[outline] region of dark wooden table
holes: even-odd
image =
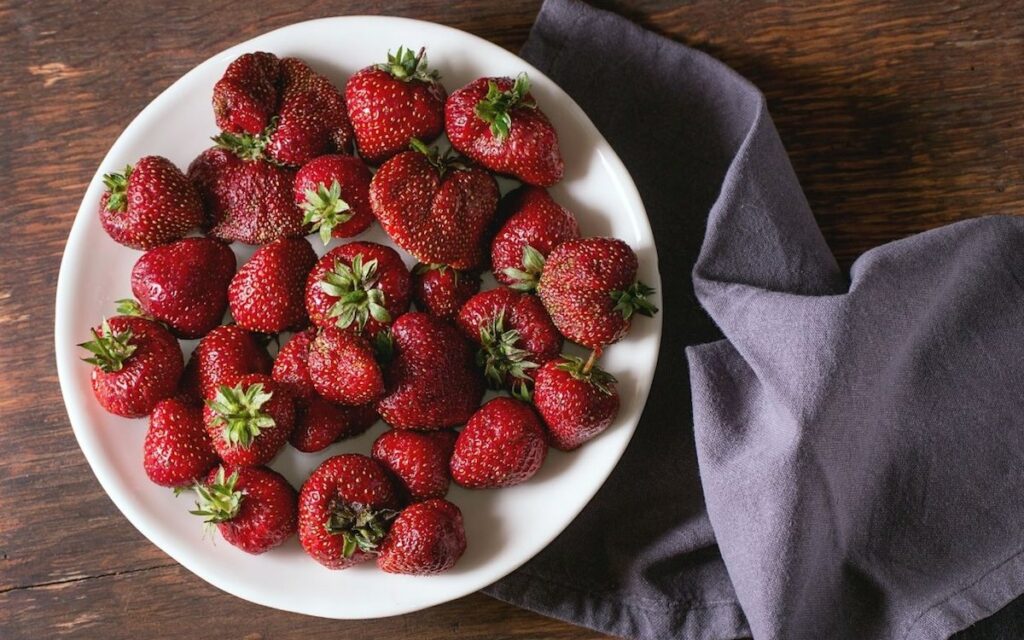
[[[65,239],[88,180],[114,139],[140,109],[185,71],[227,46],[284,24],[330,15],[384,12],[447,23],[516,50],[526,37],[539,3],[532,0],[493,2],[403,0],[384,7],[373,1],[281,3],[265,0],[225,3],[4,1],[0,5],[0,361],[0,637],[215,638],[353,637],[372,638],[596,638],[600,635],[538,616],[477,595],[418,613],[380,621],[351,623],[307,618],[256,606],[217,591],[177,565],[128,525],[98,485],[73,439],[57,385],[52,344],[54,284]],[[601,3],[662,34],[710,52],[738,69],[767,93],[772,112],[827,239],[844,265],[870,247],[945,223],[986,214],[1015,214],[1024,210],[1024,3],[1018,1],[933,2],[845,1],[799,3],[655,0]],[[985,624],[987,637],[1019,638],[1024,628],[1024,605],[1016,603]]]

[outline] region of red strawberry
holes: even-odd
[[[549,120],[536,104],[529,91],[530,83],[526,73],[521,73],[515,80],[508,78],[481,78],[456,91],[448,98],[445,109],[446,131],[453,147],[462,154],[489,169],[498,173],[511,175],[528,184],[549,186],[561,180],[564,170],[557,134]]]
[[[197,501],[195,510],[189,511],[194,515],[203,516],[208,527],[215,525],[227,542],[251,554],[261,554],[281,544],[297,530],[297,492],[282,475],[266,467],[233,467],[229,465],[211,471],[204,484],[196,485]]]
[[[136,249],[148,249],[182,238],[188,231],[203,224],[206,219],[202,203],[194,187],[176,166],[165,158],[158,156],[147,156],[138,160],[134,166],[128,164],[123,173],[104,174],[103,180],[106,190],[101,198],[99,210],[100,223],[113,240],[121,244]]]
[[[376,400],[384,393],[384,380],[372,347],[364,337],[333,327],[322,328],[310,346],[308,360],[309,372],[315,388],[320,395],[331,402],[353,406],[362,405]]]
[[[219,456],[227,463],[240,466],[257,466],[270,462],[287,440],[295,424],[295,403],[291,395],[271,378],[263,374],[247,374],[238,379],[234,386],[221,386],[213,397],[208,400],[204,408],[204,422]]]
[[[306,285],[306,307],[311,321],[319,327],[335,326],[357,332],[363,331],[372,335],[407,311],[410,303],[410,275],[398,253],[389,247],[370,242],[352,242],[332,249],[324,255],[309,274]]]
[[[373,458],[378,460],[398,478],[411,499],[417,501],[443,497],[447,493],[450,482],[449,462],[457,435],[454,431],[442,431],[425,433],[406,430],[390,430],[381,435],[373,444],[372,453]]]
[[[453,319],[463,304],[481,289],[481,278],[474,272],[459,271],[444,265],[418,263],[412,272],[412,293],[418,309],[444,319]]]
[[[190,339],[201,337],[220,324],[227,307],[227,288],[235,272],[236,260],[233,252],[223,243],[205,238],[187,238],[149,250],[134,265],[131,276],[131,286],[142,312],[167,324],[179,337]]]
[[[294,334],[288,342],[281,347],[276,358],[273,363],[272,376],[275,381],[289,391],[295,400],[297,407],[303,408],[317,395],[309,372],[308,363],[309,346],[317,332],[314,327],[305,331]]]
[[[424,48],[417,55],[410,49],[400,47],[394,56],[389,51],[387,63],[372,65],[359,71],[350,78],[345,87],[345,96],[360,155],[372,164],[379,164],[408,147],[411,137],[430,142],[443,132],[446,91],[439,81],[440,76],[436,70],[429,70]]]
[[[435,430],[463,424],[477,408],[484,391],[484,385],[474,366],[472,348],[456,329],[444,321],[424,313],[410,312],[398,319],[392,327],[393,357],[385,369],[386,395],[377,403],[377,409],[383,419],[394,427],[428,430]]]
[[[317,156],[335,150],[346,151],[351,148],[353,134],[342,95],[325,77],[315,72],[304,62],[296,58],[277,59],[275,55],[261,52],[241,56],[229,65],[224,75],[214,88],[214,110],[218,125],[228,134],[223,140],[246,141],[275,163],[287,165],[302,165]]]
[[[281,61],[275,54],[263,52],[245,53],[230,63],[221,79],[215,84],[213,94],[213,105],[217,127],[236,133],[259,134],[268,126],[277,109],[281,71]]]
[[[203,398],[212,398],[221,385],[234,386],[242,376],[253,373],[270,374],[273,362],[266,350],[257,340],[256,336],[236,325],[224,325],[216,328],[200,340],[191,358],[197,362],[199,388]]]
[[[305,212],[303,224],[308,225],[311,231],[318,232],[323,243],[327,245],[332,237],[351,237],[363,232],[371,225],[374,219],[369,200],[369,190],[371,175],[368,168],[358,157],[340,155],[325,155],[317,158],[304,165],[296,174],[294,186],[295,203]]]
[[[377,560],[378,567],[388,573],[419,575],[429,575],[441,573],[452,568],[465,551],[467,545],[461,511],[452,503],[442,499],[432,499],[405,507],[395,520],[381,547]]]
[[[439,157],[436,148],[429,150],[415,138],[412,143],[414,150],[402,152],[388,160],[375,174],[371,183],[370,196],[374,214],[393,241],[421,262],[446,264],[458,269],[473,269],[482,263],[487,238],[496,210],[499,194],[498,186],[493,177],[481,169],[462,165],[445,156]]]
[[[547,445],[543,428],[533,409],[527,403],[507,397],[498,397],[488,402],[470,418],[465,428],[458,437],[450,463],[452,477],[459,485],[469,488],[494,488],[510,486],[524,482],[535,474],[543,464],[547,451]]]
[[[91,382],[94,394],[105,410],[116,415],[132,418],[146,416],[159,401],[174,395],[184,367],[183,356],[176,339],[162,326],[148,319],[132,316],[115,316],[91,330],[93,339],[79,345],[92,354],[82,360],[92,365]]]
[[[517,290],[530,291],[534,289],[543,267],[544,259],[554,248],[563,242],[580,237],[579,227],[573,214],[556,203],[543,188],[525,185],[503,197],[501,208],[507,219],[493,239],[491,247],[491,263],[495,278],[500,283],[508,285]]]
[[[204,427],[201,409],[172,398],[159,402],[151,412],[149,428],[144,439],[144,469],[150,480],[159,485],[170,487],[179,487],[190,484],[206,476],[207,472],[215,465],[218,459],[211,440]]]
[[[534,296],[504,287],[498,287],[475,295],[461,308],[457,320],[459,328],[481,347],[476,360],[482,365],[489,383],[495,388],[506,386],[520,397],[528,397],[527,385],[532,381],[532,370],[559,355],[563,341],[540,301]]]
[[[533,399],[535,407],[547,426],[551,445],[561,450],[568,451],[578,447],[607,429],[615,419],[619,409],[619,396],[614,386],[615,378],[595,365],[593,359],[586,362],[580,357],[562,355],[560,359],[549,361],[536,372]]]
[[[650,317],[659,310],[646,298],[655,291],[637,280],[638,261],[636,255],[626,243],[618,239],[595,237],[567,241],[554,249],[547,258],[537,289],[539,295],[558,330],[568,339],[591,349],[598,350],[621,339],[628,332],[634,312]]]
[[[322,450],[337,440],[356,436],[365,431],[377,421],[376,409],[371,405],[349,407],[336,405],[322,398],[316,391],[309,371],[308,360],[310,343],[316,335],[315,329],[294,335],[281,349],[274,363],[273,378],[294,396],[296,403],[296,424],[288,440],[300,451],[311,452]]]
[[[259,152],[247,151],[246,143],[240,142],[235,146],[244,158],[225,148],[213,147],[201,153],[188,167],[188,177],[199,193],[210,216],[210,228],[206,231],[210,236],[226,242],[236,241],[253,245],[265,244],[280,238],[304,236],[303,213],[293,201],[294,170],[275,165],[261,159]],[[228,144],[222,134],[220,142]]]
[[[328,459],[317,468],[304,483],[299,495],[299,539],[305,551],[317,561],[331,569],[344,569],[370,559],[384,536],[400,504],[387,471],[376,460],[357,454],[343,454]]]
[[[238,325],[249,330],[265,333],[276,333],[287,330],[300,330],[308,324],[304,300],[305,281],[308,274],[317,261],[317,255],[305,238],[283,238],[259,248],[239,270],[231,282],[228,293],[231,312]]]
[[[337,441],[357,436],[369,429],[377,420],[378,416],[372,404],[357,406],[344,406],[331,403],[319,396],[314,396],[309,402],[307,406],[299,411],[296,426],[288,440],[297,450],[305,452],[314,452],[322,450]]]

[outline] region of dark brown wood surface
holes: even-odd
[[[530,0],[476,2],[440,0],[279,3],[268,0],[221,3],[22,1],[0,1],[0,421],[0,637],[210,638],[596,638],[600,635],[507,606],[479,595],[399,618],[353,623],[306,618],[253,605],[217,591],[171,561],[124,520],[95,480],[73,438],[58,389],[52,347],[54,284],[65,239],[88,180],[113,140],[136,113],[180,75],[219,50],[270,29],[301,20],[338,14],[385,13],[438,21],[472,32],[515,51],[523,43],[540,3]],[[857,1],[785,3],[711,0],[650,2],[600,2],[649,28],[712,53],[738,69],[766,92],[772,113],[830,245],[845,266],[869,247],[949,222],[989,214],[1017,214],[1024,211],[1024,4],[1018,1],[932,2]],[[1020,637],[1024,610],[1019,604],[1001,615],[1006,637]]]

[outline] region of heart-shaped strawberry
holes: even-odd
[[[485,170],[463,164],[447,155],[439,155],[436,148],[430,149],[414,138],[411,144],[414,149],[396,155],[381,166],[371,182],[370,194],[371,206],[382,226],[395,243],[422,262],[448,265],[458,269],[471,269],[480,265],[486,250],[499,196],[498,184]]]

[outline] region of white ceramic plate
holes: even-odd
[[[140,253],[113,243],[101,229],[96,212],[102,189],[101,176],[145,155],[165,155],[184,169],[216,132],[210,101],[213,86],[231,60],[243,53],[259,50],[303,58],[341,87],[353,71],[384,59],[388,48],[427,46],[430,64],[440,70],[449,92],[478,77],[530,73],[534,96],[558,129],[566,166],[565,180],[550,190],[556,200],[576,213],[585,235],[612,235],[626,240],[640,256],[642,280],[661,290],[655,247],[641,199],[623,164],[580,108],[548,78],[515,55],[478,37],[442,25],[399,18],[352,16],[304,22],[273,31],[218,54],[186,74],[149,104],[118,138],[92,180],[73,225],[64,255],[57,287],[55,345],[61,387],[76,438],[103,488],[131,523],[161,549],[198,576],[225,591],[263,605],[306,614],[334,618],[372,618],[406,613],[455,599],[486,586],[516,569],[550,543],[588,503],[617,463],[635,429],[650,388],[660,345],[661,317],[639,318],[627,340],[608,349],[601,365],[618,377],[622,404],[618,420],[608,431],[572,454],[552,451],[543,469],[527,483],[510,489],[473,492],[454,487],[448,496],[464,513],[469,549],[451,572],[431,578],[383,574],[371,563],[343,571],[330,571],[305,556],[296,538],[263,556],[250,556],[219,539],[203,538],[200,519],[187,513],[193,499],[187,494],[178,497],[146,480],[141,461],[146,420],[124,420],[104,412],[91,395],[88,368],[75,345],[87,338],[89,326],[114,313],[114,300],[130,296],[129,272]],[[362,437],[341,443],[317,454],[302,454],[287,446],[272,465],[298,487],[319,462],[341,452],[369,453],[370,445],[383,429],[380,423]],[[388,243],[377,225],[362,238]],[[251,248],[236,246],[240,262],[251,254]],[[512,184],[502,180],[503,192]]]

